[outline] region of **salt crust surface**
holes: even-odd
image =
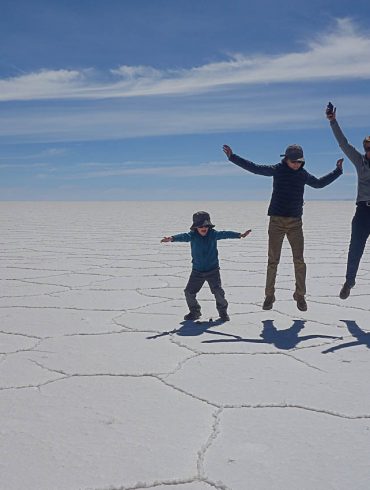
[[[225,202],[24,203],[1,203],[0,250],[0,468],[2,489],[11,490],[122,490],[152,488],[171,490],[244,489],[367,490],[370,484],[370,392],[369,387],[370,350],[370,259],[369,246],[362,259],[357,284],[346,301],[339,300],[338,293],[343,281],[354,205],[350,202],[308,202],[304,209],[305,255],[307,266],[307,313],[298,311],[292,297],[294,286],[290,247],[285,242],[277,280],[277,300],[272,311],[262,311],[267,250],[267,202]],[[186,311],[183,291],[191,269],[189,244],[159,244],[162,236],[188,231],[193,211],[207,209],[218,229],[241,231],[252,228],[252,234],[244,240],[226,240],[218,243],[222,278],[232,320],[222,325],[218,322],[213,298],[206,286],[199,295],[205,324],[185,324],[181,321]]]

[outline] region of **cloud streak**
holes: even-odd
[[[166,165],[161,165],[147,166],[122,163],[121,167],[117,164],[113,167],[103,164],[95,164],[104,168],[87,172],[75,175],[68,176],[68,179],[95,179],[128,176],[163,176],[176,178],[197,177],[207,176],[210,177],[236,176],[240,170],[236,166],[224,161],[201,163],[197,165],[178,165],[174,166]]]
[[[321,86],[319,93],[308,94],[307,89],[302,99],[302,91],[284,87],[282,90],[275,91],[262,89],[249,97],[249,91],[242,92],[234,91],[231,98],[224,94],[218,97],[202,96],[165,101],[161,99],[157,103],[143,104],[138,107],[128,106],[127,101],[107,101],[101,104],[71,107],[66,111],[63,104],[56,104],[47,111],[42,107],[26,106],[16,112],[8,108],[0,114],[0,140],[7,143],[20,142],[50,142],[55,143],[79,141],[126,139],[130,138],[215,133],[242,131],[278,130],[327,127],[327,123],[324,114],[324,109],[328,95],[323,95]],[[352,126],[368,125],[369,94],[360,92],[345,96],[341,95],[339,112],[346,115]],[[45,156],[50,159],[53,155]]]
[[[237,54],[226,60],[189,69],[159,70],[149,66],[122,66],[106,74],[98,73],[94,69],[78,70],[42,70],[38,72],[0,80],[0,101],[59,99],[97,99],[151,96],[187,95],[247,85],[273,84],[353,79],[370,79],[370,64],[366,62],[370,49],[370,37],[368,33],[362,33],[351,19],[337,19],[334,29],[307,42],[303,51],[273,55],[263,55],[247,56],[243,54]]]

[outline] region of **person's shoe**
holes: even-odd
[[[294,292],[293,298],[296,300],[297,304],[297,308],[301,311],[307,311],[307,304],[304,296],[303,295],[299,295],[295,293]]]
[[[346,281],[343,285],[339,294],[339,297],[344,300],[348,298],[350,294],[351,287]]]
[[[274,302],[275,302],[275,296],[273,295],[267,295],[265,298],[262,308],[264,310],[271,310]]]
[[[219,317],[221,321],[225,322],[230,321],[230,318],[227,312],[220,312]]]
[[[199,311],[190,311],[189,313],[184,316],[184,320],[194,321],[200,318],[201,316],[201,312]]]

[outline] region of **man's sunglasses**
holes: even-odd
[[[365,146],[365,152],[370,152],[370,146]]]

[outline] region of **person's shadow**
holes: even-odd
[[[305,321],[301,320],[294,320],[293,324],[289,329],[279,330],[274,326],[273,320],[262,321],[263,325],[263,329],[260,335],[261,339],[250,339],[234,336],[234,339],[227,339],[207,340],[202,343],[240,342],[257,343],[269,344],[273,345],[279,349],[286,350],[292,349],[302,342],[308,340],[319,338],[341,339],[343,337],[337,337],[326,335],[313,335],[299,336],[299,334],[305,325]]]
[[[370,349],[370,332],[365,332],[359,327],[355,321],[349,320],[341,320],[346,324],[347,328],[351,335],[357,339],[357,340],[334,346],[322,352],[323,353],[332,353],[338,350],[345,348],[353,347],[361,345],[365,345],[366,347]]]
[[[165,336],[169,335],[174,334],[181,336],[199,336],[205,333],[227,336],[227,337],[240,338],[236,336],[231,334],[210,330],[210,328],[221,325],[225,323],[223,320],[219,319],[214,321],[195,321],[197,322],[187,320],[180,322],[181,327],[155,335],[147,337],[147,339],[156,339]]]

